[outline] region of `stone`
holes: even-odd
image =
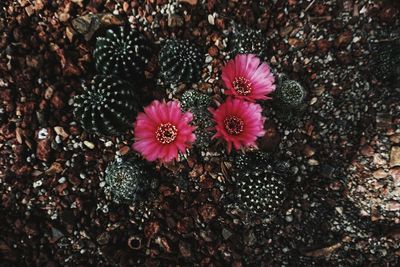
[[[373,176],[378,179],[380,179],[384,178],[388,176],[388,174],[385,170],[381,168],[382,169],[379,169],[373,172]]]
[[[390,153],[390,166],[392,167],[396,166],[400,166],[400,146],[393,146]]]
[[[95,145],[93,143],[86,140],[85,139],[84,144],[85,146],[90,149],[94,149],[95,147]]]
[[[374,154],[374,149],[369,145],[364,145],[361,149],[361,154],[364,156],[368,157],[372,157]]]
[[[211,221],[212,219],[216,217],[217,214],[217,210],[214,205],[210,204],[206,204],[199,208],[199,212],[204,221],[207,222]]]

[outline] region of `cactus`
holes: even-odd
[[[278,103],[286,108],[292,109],[296,109],[300,108],[303,103],[304,105],[304,103],[306,96],[306,92],[304,88],[297,82],[293,80],[286,79],[281,82],[277,87],[275,94],[276,100]]]
[[[285,75],[278,75],[278,79],[276,89],[274,93],[273,100],[273,104],[276,114],[280,121],[292,126],[297,125],[305,111],[307,106],[306,102],[306,98],[307,94],[305,89],[296,81],[288,79]]]
[[[105,180],[109,190],[112,192],[113,199],[117,203],[130,203],[128,204],[143,202],[150,198],[153,194],[153,190],[158,185],[149,167],[142,161],[135,157],[129,160],[118,162],[114,162],[107,167],[105,173]]]
[[[370,69],[375,77],[379,80],[383,80],[387,79],[391,80],[396,79],[400,82],[400,40],[397,40],[397,42],[392,42],[380,44],[376,44],[372,46],[371,60],[369,65]]]
[[[237,54],[254,54],[261,58],[265,57],[265,53],[266,45],[265,38],[260,30],[256,30],[249,28],[244,28],[239,31],[233,38],[232,46],[233,56]]]
[[[183,93],[181,100],[181,106],[183,111],[190,111],[194,116],[193,124],[197,127],[195,131],[196,139],[195,145],[201,149],[206,148],[210,145],[211,139],[213,133],[210,129],[214,127],[214,121],[213,121],[211,113],[209,113],[207,109],[211,104],[211,99],[208,95],[201,93],[196,90],[188,90]]]
[[[181,82],[188,83],[197,81],[200,77],[201,69],[203,62],[203,57],[198,48],[193,44],[188,41],[172,40],[168,40],[161,49],[159,57],[160,73],[164,81],[168,84],[176,84]]]
[[[96,47],[93,54],[95,59],[96,67],[103,75],[114,75],[126,79],[136,78],[142,75],[151,53],[151,49],[150,44],[142,34],[136,30],[131,29],[127,31],[124,27],[120,27],[116,30],[108,29],[104,37],[98,37],[96,41]]]
[[[87,87],[83,83],[84,93],[75,97],[74,100],[74,114],[76,119],[79,120],[83,128],[90,133],[104,135],[115,135],[123,133],[127,129],[132,126],[132,118],[137,114],[138,107],[134,92],[130,84],[119,79],[114,76],[101,76],[99,75],[94,77],[89,86]]]
[[[281,206],[285,198],[286,188],[285,183],[280,174],[273,171],[273,168],[268,163],[268,157],[265,153],[258,152],[241,155],[235,160],[235,169],[233,176],[237,183],[237,204],[241,209],[254,215],[271,216],[275,215]]]
[[[206,109],[210,106],[212,102],[210,97],[208,95],[198,92],[200,91],[194,90],[186,90],[183,94],[181,98],[181,106],[184,111],[188,111],[194,108],[199,108]]]

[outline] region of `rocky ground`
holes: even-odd
[[[372,76],[370,66],[372,47],[400,37],[400,6],[398,1],[336,0],[320,1],[310,0],[240,1],[190,0],[172,1],[154,0],[140,1],[108,0],[7,0],[0,3],[0,154],[0,266],[333,266],[398,266],[400,253],[400,130],[399,85]],[[294,120],[285,120],[276,115],[272,104],[266,104],[267,135],[259,141],[260,148],[287,164],[289,185],[287,198],[277,217],[269,222],[257,217],[248,218],[232,206],[232,195],[235,185],[232,179],[231,158],[222,152],[222,145],[214,144],[204,151],[192,151],[186,160],[165,166],[157,165],[160,185],[154,200],[142,206],[119,205],[112,202],[105,187],[104,170],[114,158],[131,154],[132,133],[117,138],[100,138],[86,134],[72,116],[71,97],[82,92],[81,83],[95,75],[92,53],[95,37],[106,28],[129,23],[144,31],[157,50],[164,39],[172,37],[190,39],[204,49],[205,60],[200,82],[191,86],[220,100],[223,86],[219,78],[220,67],[230,56],[230,44],[237,30],[245,25],[262,30],[267,42],[266,59],[277,73],[283,73],[303,84],[307,91],[307,106],[301,117]],[[144,104],[155,98],[178,98],[188,86],[166,87],[158,78],[156,56],[146,70],[147,81],[142,93]]]

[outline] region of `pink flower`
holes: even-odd
[[[196,128],[188,124],[193,120],[193,116],[191,112],[182,113],[178,101],[160,102],[155,100],[148,106],[144,108],[144,112],[138,114],[134,127],[135,141],[133,145],[133,148],[144,156],[149,161],[154,161],[158,159],[162,162],[168,162],[174,159],[178,158],[178,151],[185,153],[186,148],[195,141],[195,136],[193,132]]]
[[[271,99],[268,95],[275,90],[275,79],[273,75],[270,71],[270,67],[265,63],[261,63],[259,58],[252,54],[245,55],[243,54],[238,54],[235,58],[229,61],[222,69],[222,78],[228,90],[225,91],[226,94],[249,101],[253,102],[257,100]]]
[[[241,99],[228,98],[225,103],[221,104],[216,110],[209,109],[213,116],[216,123],[215,130],[216,128],[216,133],[212,138],[222,138],[227,142],[228,148],[228,153],[230,153],[233,144],[236,150],[237,150],[243,147],[256,146],[255,142],[257,138],[262,136],[266,133],[263,128],[265,119],[261,114],[262,110],[261,106],[257,104],[248,102]]]

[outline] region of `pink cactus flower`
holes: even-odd
[[[269,65],[261,62],[259,58],[252,54],[238,54],[235,58],[229,61],[222,69],[222,79],[228,89],[225,94],[229,95],[249,101],[254,102],[257,100],[271,99],[268,95],[275,90],[275,79],[272,73],[271,73]]]
[[[193,116],[191,112],[182,113],[178,101],[160,102],[156,100],[143,109],[145,111],[138,114],[134,127],[135,141],[133,145],[134,150],[138,151],[145,158],[149,161],[159,160],[162,162],[168,162],[178,158],[178,151],[185,153],[186,149],[195,141],[195,136],[193,132],[195,128],[194,126],[190,126]]]
[[[225,103],[221,104],[216,110],[209,109],[213,116],[216,125],[215,127],[216,133],[212,138],[223,138],[227,143],[228,154],[230,152],[233,144],[236,150],[246,147],[252,146],[256,146],[256,138],[265,135],[264,126],[265,118],[261,115],[262,109],[260,105],[235,98],[228,98]]]

